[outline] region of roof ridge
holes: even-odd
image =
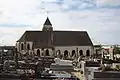
[[[66,30],[53,30],[53,32],[58,32],[56,31],[61,32],[88,32],[86,31],[78,31]],[[27,30],[24,32],[35,32],[33,31],[38,32],[42,32],[42,30]]]
[[[34,32],[34,31],[38,32],[42,32],[43,31],[37,30],[32,31],[34,30],[26,30],[26,32]]]
[[[66,30],[54,30],[53,32],[57,31],[61,31],[62,33],[62,31],[71,32],[88,32],[86,31],[78,31]]]

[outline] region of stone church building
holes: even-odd
[[[30,54],[28,55],[43,56],[50,56],[57,57],[65,59],[75,58],[80,56],[89,57],[93,54],[93,44],[87,32],[85,31],[67,31],[53,30],[52,24],[51,23],[48,17],[47,18],[44,24],[43,25],[42,31],[26,31],[16,43],[16,47],[18,51],[18,52],[22,53],[26,53],[26,52]]]

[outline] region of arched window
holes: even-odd
[[[56,53],[57,56],[61,54],[60,50],[57,50]]]
[[[90,56],[90,50],[87,50],[86,52],[86,56]]]
[[[64,56],[65,58],[68,57],[68,51],[66,49],[64,52]]]
[[[37,52],[37,56],[40,56],[40,50],[38,48]]]
[[[81,49],[79,52],[80,56],[84,55],[83,54],[83,51]]]
[[[43,51],[44,49],[45,48],[40,49]]]
[[[75,54],[75,50],[72,50],[72,55],[70,56],[74,56]]]
[[[45,53],[46,53],[46,56],[49,56],[49,50],[47,49]]]
[[[52,51],[56,49],[52,48]]]
[[[27,44],[27,50],[30,50],[30,44]]]
[[[60,58],[61,60],[62,57],[61,52],[62,51],[58,50],[56,52],[56,57]]]
[[[21,46],[21,50],[24,50],[24,44],[22,42]]]

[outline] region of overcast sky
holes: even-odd
[[[87,31],[94,44],[120,44],[120,0],[0,0],[0,45],[15,45],[16,41],[19,39],[26,30],[41,30],[45,21],[47,16],[49,17],[51,22],[53,25],[54,30],[72,30],[83,31]]]

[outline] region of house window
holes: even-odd
[[[86,52],[86,56],[90,56],[90,50],[87,50]]]
[[[22,42],[21,46],[21,50],[24,50],[24,44]]]
[[[40,50],[38,48],[37,52],[37,56],[40,56]]]
[[[30,44],[27,44],[27,50],[30,50]]]
[[[46,53],[46,56],[49,56],[49,50],[47,49],[45,53]]]
[[[79,52],[80,56],[84,55],[83,54],[83,51],[81,49]]]
[[[72,56],[76,55],[75,54],[75,50],[72,50]]]
[[[68,51],[66,49],[64,52],[64,56],[65,58],[68,57]]]

